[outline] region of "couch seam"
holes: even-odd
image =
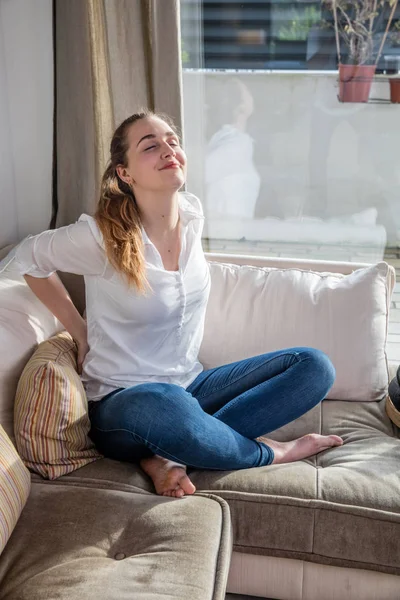
[[[343,510],[338,510],[333,507],[327,507],[323,506],[312,506],[311,510],[321,510],[333,512],[337,514],[342,514],[347,515],[351,514],[356,517],[365,518],[375,521],[389,523],[393,524],[393,521],[389,519],[376,518],[366,515],[354,513],[350,513]],[[310,506],[303,506],[299,504],[292,504],[284,502],[285,497],[278,496],[275,498],[279,499],[279,506],[287,506],[296,508],[300,508],[304,510],[310,510]],[[228,502],[248,502],[254,504],[261,504],[256,500],[248,500],[245,498],[231,498],[228,500],[221,495],[222,498]],[[400,524],[400,513],[396,513],[387,511],[385,512],[378,509],[371,509],[368,507],[361,507],[361,509],[370,510],[375,510],[381,514],[394,515],[399,519],[395,524]],[[357,505],[341,505],[339,506],[354,508],[359,508]],[[264,503],[272,506],[276,505],[276,502],[270,502],[268,503]],[[218,494],[223,494],[225,490],[217,490]],[[311,499],[306,499],[311,502],[316,500]],[[321,502],[328,502],[326,501],[320,501]],[[209,490],[212,494],[212,490]]]
[[[344,562],[361,564],[366,565],[376,565],[377,563],[373,561],[369,562],[349,559],[343,559],[328,555],[324,554],[318,554],[314,552],[310,552],[306,550],[296,551],[297,550],[292,551],[280,550],[278,549],[278,552],[291,552],[299,554],[308,554],[313,556],[327,559],[338,560],[338,561],[343,560]],[[250,549],[252,548],[260,550],[265,550],[273,552],[277,550],[276,548],[271,548],[263,546],[246,546],[242,545],[234,544],[234,551],[240,548]],[[397,569],[400,574],[400,569],[387,564],[379,563],[379,566],[388,568],[389,569]],[[274,556],[273,555],[266,555],[268,556]],[[302,560],[301,558],[296,560]]]
[[[217,600],[216,593],[220,592],[221,585],[223,585],[221,573],[222,569],[221,569],[223,560],[222,551],[222,547],[224,544],[224,537],[228,535],[227,527],[232,527],[229,505],[226,501],[215,494],[204,494],[201,492],[197,494],[197,496],[209,498],[213,500],[219,504],[221,512],[221,517],[220,540],[215,567],[214,585],[213,588],[212,600]],[[232,553],[233,544],[231,544],[231,555]],[[217,586],[217,578],[218,582],[219,586]]]
[[[101,491],[103,490],[112,492],[119,491],[129,493],[134,493],[150,495],[154,495],[154,492],[150,492],[142,488],[138,488],[134,486],[129,486],[123,487],[123,484],[114,487],[108,486],[101,486],[94,482],[93,483],[86,480],[83,482],[75,480],[74,481],[68,480],[68,482],[64,480],[59,481],[59,478],[52,480],[43,478],[43,480],[31,480],[31,485],[56,485],[70,487],[80,487],[94,489]]]
[[[310,269],[295,267],[275,267],[267,266],[263,267],[252,265],[237,265],[234,263],[224,263],[217,260],[210,260],[209,262],[218,264],[219,265],[227,266],[231,268],[234,267],[235,270],[239,270],[240,268],[245,266],[248,269],[259,271],[267,271],[267,275],[269,275],[269,271],[273,271],[285,269],[285,271],[298,271],[308,273],[310,273]],[[355,272],[360,268],[355,268],[352,272],[347,274],[341,273],[329,273],[312,271],[312,274],[317,275],[321,278],[325,278],[333,276],[338,277],[336,278],[341,279]]]

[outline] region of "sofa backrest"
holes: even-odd
[[[286,260],[284,268],[232,264],[231,259],[229,263],[210,262],[212,285],[207,309],[204,334],[199,358],[205,369],[211,368],[275,350],[301,346],[318,348],[329,356],[336,370],[336,381],[326,398],[340,400],[374,401],[383,399],[387,394],[389,376],[386,345],[391,295],[395,284],[395,270],[385,262],[364,266],[353,271],[351,265],[347,264],[348,274],[312,270],[313,263]]]
[[[0,277],[0,338],[1,342],[0,353],[0,423],[14,443],[13,418],[14,399],[19,378],[25,365],[36,348],[38,344],[50,337],[63,328],[60,323],[32,292],[22,277],[14,276],[8,276],[3,273]]]
[[[294,330],[292,338],[275,324],[282,318],[287,326],[289,319],[278,316],[276,303],[272,303],[271,297],[283,286],[291,291],[292,299],[286,295],[286,302],[280,304],[279,308],[289,311],[293,318],[293,309],[296,305],[296,294],[301,293],[306,298],[308,280],[303,276],[299,278],[298,273],[311,271],[352,273],[356,269],[368,268],[363,264],[326,262],[211,254],[206,252],[206,257],[210,262],[212,285],[210,300],[207,310],[204,338],[200,353],[200,359],[206,368],[215,364],[224,364],[235,357],[239,358],[279,348],[283,339],[287,345],[306,345],[309,338],[300,335],[300,330]],[[0,337],[1,341],[0,386],[0,422],[10,437],[14,440],[13,425],[13,404],[18,380],[27,361],[39,343],[62,329],[61,325],[33,294],[22,277],[11,278],[3,273],[0,277]],[[373,331],[369,332],[368,342],[372,344],[374,353],[365,364],[365,353],[360,354],[356,379],[348,379],[349,367],[342,373],[338,362],[340,387],[336,391],[343,396],[353,396],[353,388],[365,370],[375,365],[366,385],[361,390],[364,399],[379,399],[384,392],[387,380],[383,334],[387,321],[387,310],[384,315],[383,307],[393,288],[394,270],[384,262],[374,273],[370,273],[362,289],[373,288],[379,305],[379,315],[375,314]],[[69,274],[60,274],[73,300],[82,313],[84,307],[84,286],[83,277]],[[335,344],[341,348],[341,331],[346,329],[346,304],[352,297],[351,285],[347,297],[336,307],[344,312],[335,312]],[[337,274],[333,281],[339,286],[343,275]],[[315,321],[308,312],[310,326]],[[273,335],[266,325],[275,327]],[[322,310],[319,318],[323,319],[325,314]],[[353,294],[357,295],[361,288],[357,288]],[[291,277],[295,271],[298,278]],[[274,320],[269,316],[275,312]],[[238,338],[239,324],[241,333]],[[297,315],[302,315],[299,308]],[[230,264],[224,265],[221,260]]]

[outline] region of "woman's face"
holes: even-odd
[[[128,131],[129,148],[127,152],[128,167],[124,168],[120,166],[116,168],[120,177],[135,189],[142,189],[156,191],[169,190],[176,191],[180,189],[186,180],[186,156],[179,144],[179,137],[172,131],[170,126],[158,117],[147,117],[135,122]]]

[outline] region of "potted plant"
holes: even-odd
[[[333,14],[334,25],[339,66],[339,100],[343,102],[368,102],[372,80],[398,4],[398,0],[324,0]],[[383,19],[389,11],[389,15],[383,35],[378,32]],[[342,61],[341,40],[347,51],[347,62]],[[376,41],[380,39],[379,49]]]
[[[396,75],[390,78],[390,97],[392,103],[400,103],[400,78],[399,74],[400,60],[400,21],[397,21],[393,26],[390,32],[389,37],[391,43],[391,47],[397,50],[397,56],[391,57],[395,60],[392,61],[397,64],[395,69]]]

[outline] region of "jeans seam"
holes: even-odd
[[[216,412],[213,416],[217,418],[220,418],[229,407],[230,410],[234,406],[235,406],[238,401],[242,399],[244,395],[251,391],[253,391],[257,389],[257,388],[265,383],[265,380],[257,385],[247,390],[235,398],[231,400],[231,401]],[[298,359],[297,362],[286,369],[286,371],[295,366],[300,362],[301,362],[301,359]],[[297,354],[292,354],[297,357],[299,355]],[[284,373],[282,373],[276,376],[277,377],[278,377]]]
[[[268,360],[260,365],[256,366],[245,374],[230,382],[219,387],[214,389],[211,393],[209,393],[199,396],[195,395],[198,400],[202,399],[219,391],[229,386],[238,382],[245,377],[253,373],[258,369],[264,366],[270,362],[276,359],[282,358],[282,355],[278,355],[280,356],[273,357]],[[284,355],[285,356],[289,355],[293,356],[298,357],[300,353],[289,352]],[[296,361],[301,363],[301,358]],[[225,366],[227,365],[222,365]]]

